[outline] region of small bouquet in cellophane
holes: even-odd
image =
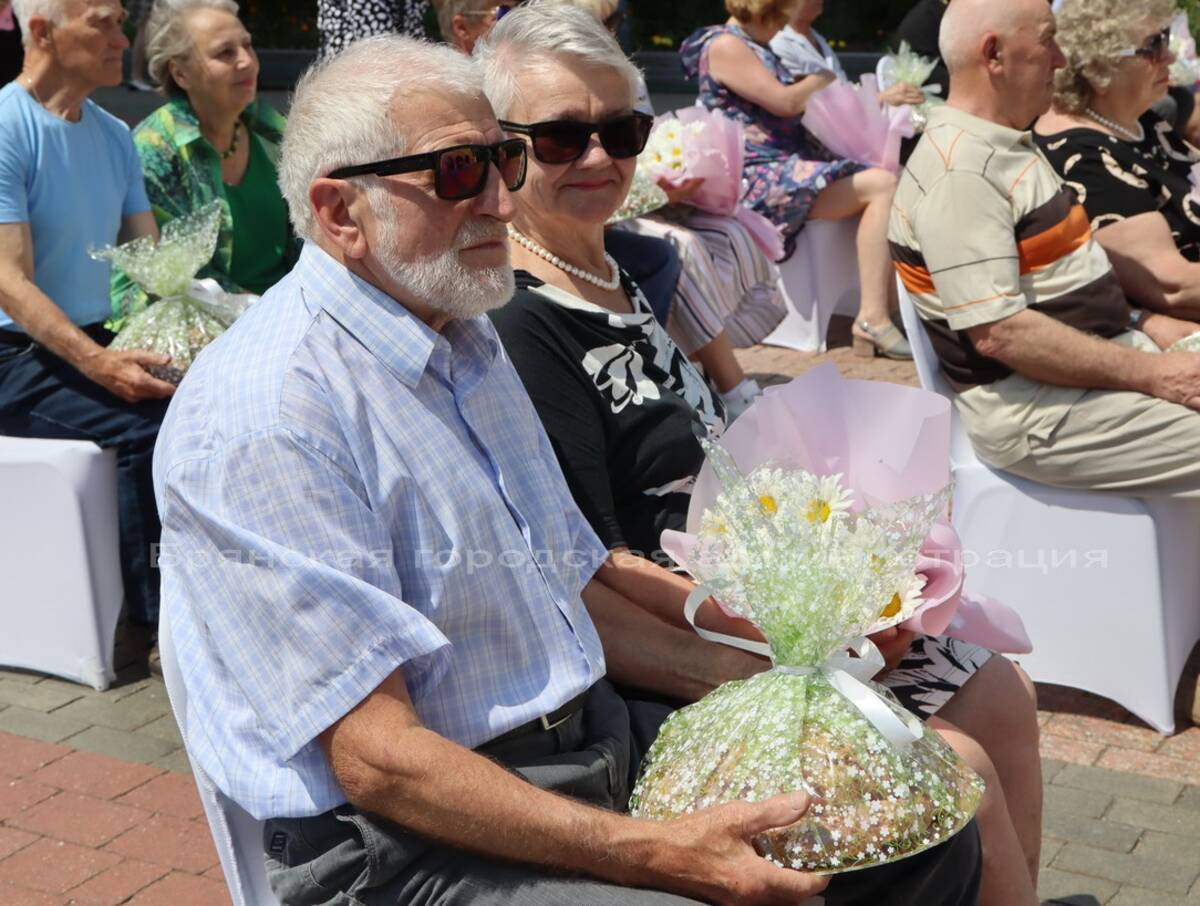
[[[898,172],[901,139],[914,135],[911,107],[893,107],[880,103],[876,77],[868,74],[863,76],[858,84],[835,82],[819,90],[809,99],[802,120],[803,125],[829,150],[839,157]]]
[[[920,545],[949,499],[949,487],[892,504],[852,512],[854,498],[839,476],[765,467],[743,474],[724,450],[710,445],[708,460],[723,488],[704,515],[687,567],[701,583],[688,601],[688,618],[709,594],[760,629],[774,668],[750,679],[726,683],[700,701],[675,713],[663,726],[646,759],[630,805],[634,815],[662,820],[732,800],[756,801],[801,789],[810,796],[810,808],[797,824],[761,834],[754,842],[760,853],[779,865],[805,871],[832,873],[882,864],[913,855],[947,840],[972,818],[983,792],[982,782],[944,742],[870,679],[883,666],[882,657],[864,635],[870,627],[899,623],[918,607],[922,582],[913,572]],[[716,640],[754,650],[759,643],[720,636]]]
[[[93,258],[112,260],[145,292],[158,297],[157,301],[129,306],[116,321],[117,335],[110,345],[111,349],[139,349],[168,355],[172,359],[167,365],[146,369],[157,378],[178,384],[198,353],[225,330],[245,308],[249,298],[246,294],[227,295],[213,280],[195,281],[195,274],[212,259],[217,243],[221,213],[220,202],[213,201],[191,214],[164,224],[158,243],[147,235],[118,246],[89,251]]]
[[[773,262],[783,256],[783,241],[778,229],[773,223],[741,204],[745,136],[740,123],[717,112],[698,107],[686,107],[658,118],[638,162],[638,171],[653,182],[676,186],[691,180],[703,180],[684,203],[709,213],[733,217],[743,224],[763,251]]]

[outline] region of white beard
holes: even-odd
[[[460,320],[470,319],[505,305],[515,292],[515,281],[511,264],[472,268],[464,266],[459,259],[460,250],[489,240],[508,241],[504,226],[495,221],[478,218],[465,220],[450,249],[439,255],[415,261],[404,260],[398,227],[392,217],[377,218],[378,240],[375,255],[388,277],[402,292],[429,307]],[[387,211],[387,207],[375,207],[376,211]]]

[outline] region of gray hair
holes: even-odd
[[[23,44],[29,46],[32,40],[31,32],[29,26],[30,19],[36,16],[43,18],[56,25],[61,24],[65,17],[64,8],[64,0],[12,0],[12,10],[21,30]]]
[[[308,197],[311,182],[341,167],[402,155],[406,145],[406,128],[417,125],[397,116],[394,103],[400,95],[411,101],[415,92],[442,92],[461,97],[484,98],[479,68],[471,58],[449,47],[398,35],[383,35],[357,40],[339,53],[310,67],[297,82],[280,151],[277,177],[297,234],[315,240],[318,230]]]
[[[432,0],[435,10],[441,35],[448,42],[453,43],[453,20],[456,15],[462,15],[470,12],[483,11],[495,5],[496,0]]]
[[[487,94],[498,117],[507,117],[518,97],[517,75],[533,67],[564,58],[585,66],[612,69],[628,82],[631,104],[639,93],[639,70],[625,55],[613,37],[593,15],[583,9],[553,0],[530,0],[504,17],[475,48],[474,55],[482,66]]]
[[[171,97],[183,94],[170,72],[169,63],[183,59],[192,52],[194,44],[187,22],[189,14],[196,10],[207,9],[223,11],[236,16],[239,8],[235,0],[155,0],[146,24],[146,60],[147,72],[165,96]]]

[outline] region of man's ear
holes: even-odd
[[[456,14],[452,19],[451,25],[452,37],[452,42],[457,49],[466,53],[470,53],[474,43],[475,36],[468,22],[467,17],[461,14]]]
[[[358,220],[360,196],[358,190],[347,181],[322,177],[314,180],[310,185],[308,197],[319,230],[339,249],[347,259],[358,259],[365,256],[369,248],[365,234]]]
[[[990,71],[996,74],[1003,66],[1001,42],[998,35],[994,33],[988,33],[983,38],[980,45],[980,51],[985,64]]]
[[[32,15],[28,21],[29,42],[43,50],[49,50],[53,44],[51,34],[54,24],[47,18],[40,15]]]

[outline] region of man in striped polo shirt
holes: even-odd
[[[1045,0],[957,0],[946,9],[939,43],[952,80],[948,103],[932,112],[927,129],[901,175],[888,234],[895,266],[921,317],[943,371],[958,392],[957,408],[980,458],[991,465],[1047,484],[1131,493],[1200,496],[1200,354],[1159,351],[1199,328],[1196,324],[1130,307],[1100,246],[1092,238],[1087,215],[1033,143],[1027,127],[1050,106],[1055,71],[1066,64],[1055,38],[1055,20]]]

